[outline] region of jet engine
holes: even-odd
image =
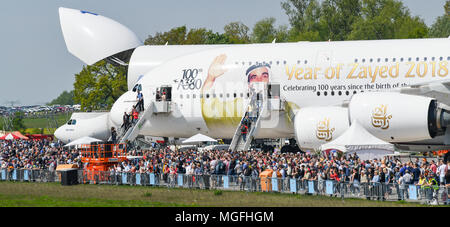
[[[347,108],[339,107],[309,107],[301,109],[295,114],[294,125],[295,137],[300,148],[305,149],[315,149],[323,144],[331,141],[339,136],[349,128],[349,121]]]
[[[349,104],[349,114],[351,122],[356,120],[373,135],[383,140],[390,142],[407,142],[428,139],[444,133],[450,119],[449,114],[446,110],[440,108],[436,100],[428,97],[382,92],[376,92],[372,93],[361,93],[353,96]]]

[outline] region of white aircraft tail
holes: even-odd
[[[143,45],[135,33],[123,25],[113,20],[94,13],[73,9],[63,8],[59,8],[60,21],[63,34],[68,51],[88,65],[90,65],[108,57],[115,55],[111,60],[120,63],[126,62],[128,59],[123,58],[124,55],[130,57],[132,53],[124,53],[126,52],[130,52],[139,46]]]

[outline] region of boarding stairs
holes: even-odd
[[[263,98],[261,97],[260,105],[257,104],[258,100],[256,94],[252,94],[252,98],[247,108],[245,113],[240,122],[236,130],[230,145],[230,150],[235,151],[245,151],[249,149],[252,142],[260,127],[261,118],[265,103]],[[241,128],[245,121],[244,120],[246,116],[249,116],[250,127],[248,127],[246,139],[245,142],[241,132]],[[251,116],[256,116],[256,120],[252,120]],[[253,114],[252,111],[256,111]]]
[[[140,112],[139,115],[138,121],[125,131],[121,129],[121,133],[118,134],[118,138],[117,139],[118,143],[125,143],[128,141],[132,142],[133,141],[137,138],[141,129],[148,119],[150,119],[151,115],[155,113],[167,113],[171,112],[170,105],[171,103],[168,101],[153,101],[145,108],[144,112]]]

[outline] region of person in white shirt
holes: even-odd
[[[437,169],[437,174],[439,175],[440,183],[441,185],[445,185],[445,176],[447,169],[447,165],[443,163],[443,160],[440,160],[440,164],[438,168]]]

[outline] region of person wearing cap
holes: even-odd
[[[208,128],[211,130],[224,130],[224,126],[226,128],[235,129],[236,125],[238,125],[247,108],[244,104],[244,98],[242,92],[239,96],[237,92],[231,95],[229,99],[225,100],[222,98],[217,97],[216,92],[223,92],[226,84],[233,81],[235,83],[241,81],[247,84],[250,89],[255,82],[265,83],[269,83],[271,75],[270,64],[264,63],[260,63],[254,64],[245,70],[245,74],[242,80],[237,79],[224,82],[223,84],[217,83],[217,79],[221,78],[225,73],[227,78],[235,74],[240,74],[232,72],[227,74],[228,69],[226,66],[227,56],[226,54],[222,54],[214,58],[208,69],[208,72],[200,91],[201,97],[201,101],[202,115]],[[288,107],[294,106],[296,104],[288,103]]]

